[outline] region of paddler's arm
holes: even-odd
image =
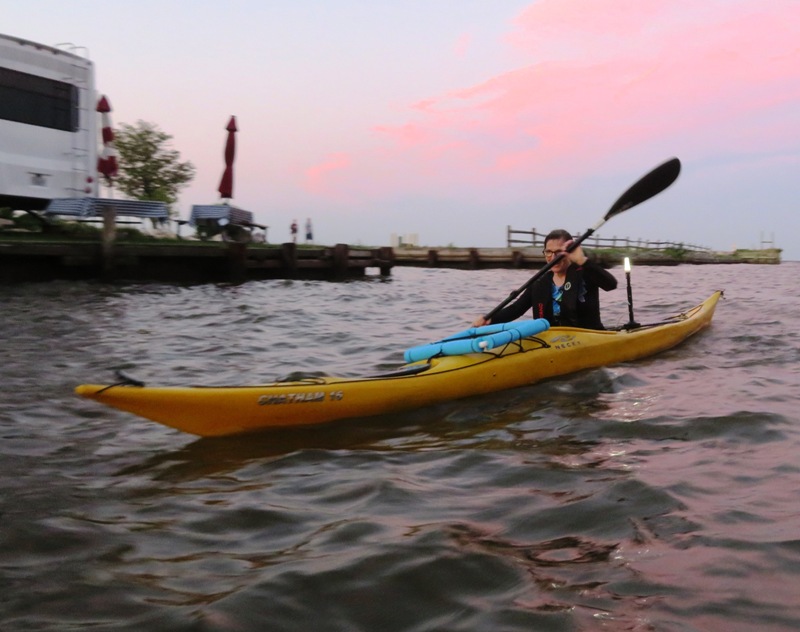
[[[494,314],[493,318],[490,320],[485,319],[484,316],[480,316],[473,321],[472,327],[480,327],[489,324],[496,324],[510,322],[524,315],[532,307],[531,286],[530,286],[512,302],[508,305]]]
[[[598,287],[606,291],[616,289],[617,285],[617,280],[613,275],[586,255],[581,246],[579,246],[569,253],[569,258],[571,262],[579,267],[583,270],[584,278]],[[572,242],[568,242],[567,245]]]
[[[587,258],[585,262],[581,266],[586,280],[594,284],[603,290],[608,291],[616,289],[618,283],[616,278],[608,271],[590,259]]]

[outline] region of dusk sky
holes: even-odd
[[[112,1],[0,0],[0,32],[45,44],[73,43],[96,64],[97,91],[110,99],[113,124],[151,121],[173,137],[172,147],[197,167],[197,178],[182,192],[178,212],[187,219],[192,204],[218,202],[227,120],[235,114],[238,126],[233,205],[252,211],[269,229],[270,242],[288,241],[290,220],[312,218],[317,242],[388,246],[391,234],[417,234],[422,246],[505,246],[506,227],[582,231],[598,221],[623,191],[651,168],[676,155],[684,168],[675,184],[659,196],[608,221],[599,235],[685,242],[725,250],[754,247],[772,238],[786,261],[800,258],[800,0],[346,0]]]

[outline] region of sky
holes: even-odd
[[[288,242],[290,221],[311,218],[317,243],[388,246],[392,235],[417,235],[420,246],[505,247],[507,227],[544,232],[560,226],[579,234],[597,223],[622,192],[648,171],[673,156],[682,160],[681,177],[662,194],[609,220],[598,235],[694,244],[724,251],[773,243],[788,261],[800,258],[800,0],[227,0],[152,0],[122,1],[0,0],[0,32],[49,45],[69,43],[95,63],[97,91],[109,97],[113,124],[149,121],[171,136],[171,147],[197,168],[196,178],[181,193],[178,214],[187,219],[192,205],[218,202],[228,119],[235,114],[238,128],[232,204],[255,213],[256,221],[269,225],[269,242]]]

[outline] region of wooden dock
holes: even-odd
[[[108,281],[239,282],[258,279],[284,279],[339,280],[364,277],[371,268],[379,275],[389,275],[394,264],[392,248],[355,248],[345,244],[319,248],[297,247],[293,242],[273,246],[239,243],[207,242],[115,242],[112,247],[97,242],[8,240],[0,242],[0,283],[8,283],[62,279],[95,279]]]
[[[394,260],[396,265],[405,266],[464,269],[509,268],[538,268],[544,264],[544,258],[540,249],[528,248],[457,248],[453,247],[439,248],[428,248],[403,246],[394,250]]]
[[[541,247],[508,248],[426,248],[404,246],[394,250],[394,265],[473,270],[499,268],[539,269],[546,263]],[[716,252],[709,249],[695,250],[673,250],[641,248],[622,249],[618,248],[586,248],[603,267],[621,266],[626,256],[634,265],[671,266],[682,264],[731,264],[738,263],[779,264],[781,249],[770,249],[724,252]]]
[[[436,248],[400,247],[363,248],[340,244],[329,247],[299,247],[293,243],[274,245],[228,242],[169,241],[100,243],[87,240],[0,240],[0,283],[56,280],[155,281],[197,283],[210,282],[239,282],[262,279],[344,280],[364,277],[369,273],[390,276],[393,266],[406,266],[473,270],[497,268],[538,269],[546,264],[540,248]],[[730,253],[703,251],[672,253],[657,250],[635,249],[628,251],[601,248],[593,251],[593,256],[604,267],[620,266],[627,255],[635,265],[662,265],[731,263],[780,264],[780,249],[737,251]]]

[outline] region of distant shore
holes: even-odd
[[[403,265],[475,269],[495,267],[508,268],[540,268],[546,263],[540,249],[535,247],[519,248],[458,248],[454,247],[438,248],[402,246],[394,249],[395,265]],[[773,248],[758,250],[738,250],[730,252],[700,251],[694,250],[633,248],[629,249],[611,248],[586,249],[605,267],[621,266],[626,256],[633,264],[666,266],[684,264],[780,264],[782,250]]]
[[[367,273],[388,276],[394,266],[407,266],[477,270],[492,268],[540,269],[545,263],[540,248],[369,247],[338,244],[332,246],[243,242],[202,241],[183,239],[157,239],[120,232],[112,244],[104,244],[100,240],[34,233],[0,231],[0,283],[33,282],[60,279],[149,282],[158,281],[200,283],[207,282],[238,282],[261,279],[305,279],[340,280],[364,277]],[[732,252],[601,249],[588,250],[605,268],[621,265],[626,256],[636,265],[673,266],[683,264],[779,264],[781,251],[777,249],[739,250]]]

